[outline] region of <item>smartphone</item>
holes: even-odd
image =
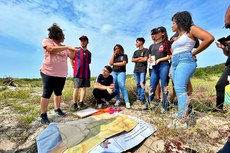
[[[225,37],[223,37],[217,40],[219,43],[224,45],[224,42],[227,41]]]

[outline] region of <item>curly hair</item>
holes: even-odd
[[[48,27],[49,35],[48,33],[49,38],[54,40],[61,41],[64,37],[64,35],[62,30],[55,22],[49,29]]]
[[[124,54],[124,49],[120,44],[116,44],[114,47],[114,52],[115,50],[115,48],[118,47],[119,49],[119,53],[117,54],[121,55]]]
[[[187,33],[190,32],[190,28],[193,24],[194,25],[191,15],[188,11],[184,11],[180,12],[177,12],[177,13],[173,15],[172,20],[173,22],[173,20],[175,21],[177,25],[179,30],[185,30]]]

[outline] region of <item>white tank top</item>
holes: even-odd
[[[173,51],[172,53],[173,55],[176,54],[189,51],[192,51],[193,47],[194,48],[196,41],[195,41],[192,39],[188,37],[186,33],[184,33],[180,38],[173,42],[172,47],[172,51]]]

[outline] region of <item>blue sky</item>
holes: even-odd
[[[79,42],[78,38],[82,35],[86,35],[90,38],[88,48],[92,53],[92,62],[91,67],[92,77],[101,73],[103,66],[108,64],[110,58],[115,44],[119,43],[124,47],[125,51],[129,58],[129,62],[127,66],[127,74],[132,74],[134,65],[131,61],[132,54],[136,50],[135,41],[137,37],[144,37],[146,40],[145,47],[148,48],[152,42],[150,35],[150,30],[155,27],[161,26],[165,26],[168,32],[169,38],[173,35],[171,28],[172,23],[171,18],[176,12],[186,10],[191,12],[194,22],[198,26],[210,32],[217,39],[230,34],[230,30],[223,29],[225,12],[229,4],[229,0],[222,0],[218,1],[214,0],[147,0],[48,0],[0,0],[0,41],[0,77],[33,78],[40,78],[39,69],[43,59],[43,53],[41,45],[42,39],[46,37],[48,33],[47,29],[54,23],[57,23],[64,31],[66,37],[64,44],[71,46],[79,46]],[[198,67],[202,67],[209,66],[225,62],[226,58],[223,54],[221,50],[216,47],[214,42],[210,47],[197,56],[198,62]],[[69,66],[69,76],[72,76],[72,70]]]

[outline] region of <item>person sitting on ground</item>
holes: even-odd
[[[102,108],[103,103],[102,99],[104,98],[107,103],[109,104],[109,101],[117,95],[117,93],[113,91],[114,89],[113,77],[109,74],[112,72],[112,68],[109,66],[105,66],[102,72],[102,74],[99,74],[94,84],[94,87],[93,94],[96,100],[97,100],[98,108]]]

